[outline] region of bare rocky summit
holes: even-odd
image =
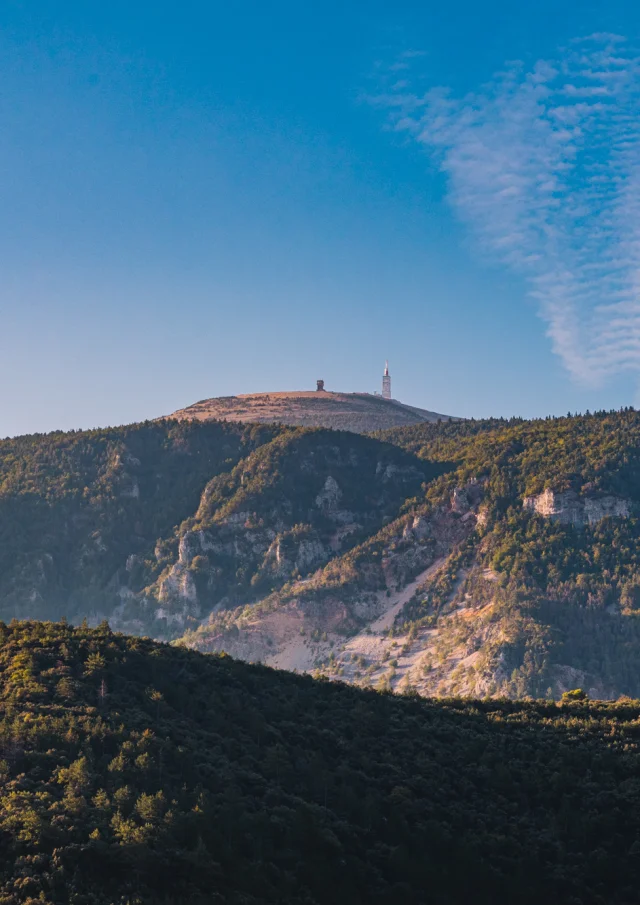
[[[428,422],[459,420],[445,415],[407,405],[395,400],[367,393],[343,393],[321,390],[262,393],[214,398],[203,400],[173,413],[172,417],[182,420],[251,422],[256,423],[278,423],[292,426],[319,427],[363,433]]]

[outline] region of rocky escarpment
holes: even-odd
[[[594,668],[587,657],[568,644],[558,645],[551,627],[559,617],[581,619],[581,602],[564,584],[541,599],[539,590],[516,575],[496,571],[488,565],[496,547],[497,513],[485,496],[487,482],[472,480],[453,489],[446,504],[420,506],[386,527],[378,535],[319,570],[253,606],[218,614],[182,640],[203,651],[226,651],[239,658],[347,681],[362,686],[416,692],[426,695],[513,696],[530,695],[559,697],[563,692],[580,685],[593,697],[614,697],[620,687],[608,671]],[[594,524],[609,516],[628,517],[632,509],[625,499],[604,496],[596,499],[546,495],[540,500],[541,514],[566,527]],[[622,610],[610,604],[606,611],[594,610],[593,618],[601,620],[604,636],[624,630]],[[596,605],[596,593],[582,580],[592,606]],[[634,600],[635,586],[626,595]]]
[[[238,465],[230,474],[215,478],[205,488],[196,514],[179,528],[174,538],[156,547],[158,577],[140,595],[147,613],[155,613],[158,631],[174,632],[181,626],[187,626],[209,614],[258,600],[289,582],[295,582],[350,548],[395,515],[404,501],[419,490],[427,473],[418,461],[390,446],[348,434],[327,434],[296,432],[274,441]]]
[[[188,617],[200,618],[204,611],[221,609],[234,603],[239,582],[248,576],[253,589],[287,579],[296,574],[303,574],[320,562],[324,562],[334,553],[334,546],[309,525],[296,526],[288,531],[275,510],[270,525],[260,524],[252,512],[246,511],[232,515],[208,529],[188,530],[180,537],[177,559],[145,593],[146,597],[156,597],[161,606],[157,610],[157,618],[171,624],[184,624]]]
[[[482,498],[482,484],[472,480],[467,486],[456,488],[447,503],[435,506],[424,505],[394,521],[364,544],[337,558],[305,579],[301,579],[252,606],[215,614],[196,631],[186,635],[182,642],[204,651],[224,651],[247,661],[260,661],[279,667],[313,672],[326,666],[329,674],[357,680],[352,662],[365,651],[368,664],[367,684],[378,682],[386,677],[387,644],[382,640],[404,606],[450,554],[475,531],[478,507]]]
[[[630,500],[610,495],[604,495],[597,497],[581,496],[572,491],[555,492],[549,488],[537,495],[525,497],[523,501],[523,508],[561,524],[568,524],[578,527],[596,524],[603,519],[608,517],[625,518],[630,515],[633,505]]]

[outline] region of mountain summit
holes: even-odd
[[[259,423],[277,423],[294,426],[331,428],[361,433],[442,420],[449,420],[449,416],[407,405],[396,400],[369,393],[341,393],[324,390],[322,381],[318,381],[319,390],[313,391],[298,391],[259,393],[206,399],[174,412],[171,417],[183,420],[209,421],[214,420]]]

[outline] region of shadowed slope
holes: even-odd
[[[48,623],[0,624],[0,733],[3,749],[0,774],[0,897],[6,905],[41,902],[59,905],[131,903],[273,905],[450,905],[558,902],[617,905],[638,900],[640,807],[638,732],[639,701],[616,705],[435,701],[381,695],[109,633]]]

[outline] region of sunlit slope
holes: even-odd
[[[202,650],[229,650],[233,655],[375,687],[432,694],[499,695],[557,698],[566,690],[582,686],[594,698],[640,697],[640,414],[629,410],[570,418],[425,424],[378,434],[444,471],[425,486],[425,492],[406,502],[400,516],[308,577],[275,591],[251,609],[216,613],[184,640]]]
[[[322,391],[264,393],[214,398],[201,401],[175,412],[171,417],[204,421],[215,420],[266,423],[278,423],[296,426],[307,426],[331,428],[362,433],[424,422],[435,422],[439,419],[447,420],[448,416],[410,406],[367,393],[338,393]]]

